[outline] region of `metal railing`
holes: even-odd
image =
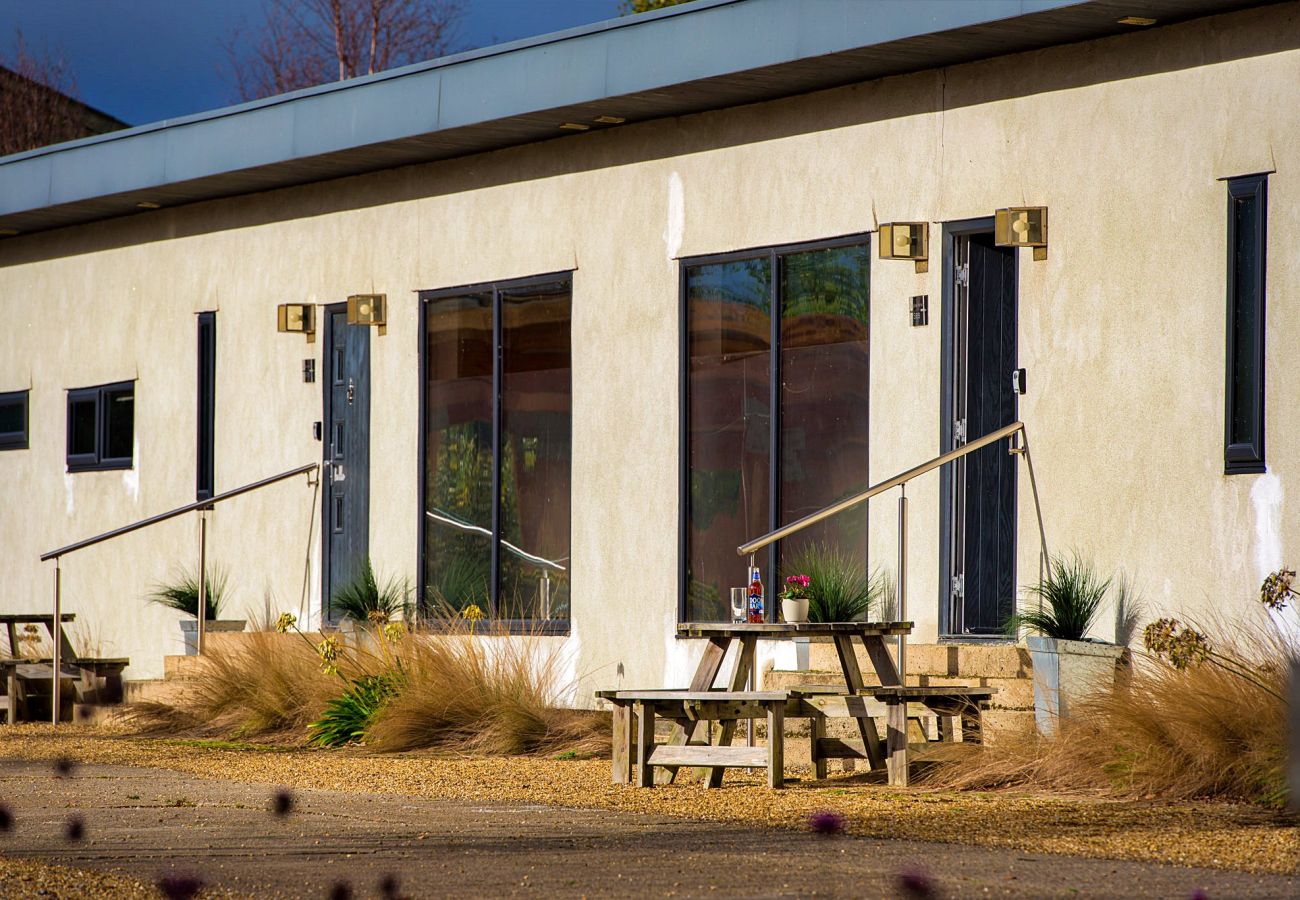
[[[199,513],[199,561],[196,653],[202,656],[205,630],[207,581],[206,576],[206,513],[218,503],[302,474],[308,474],[310,485],[315,485],[310,476],[319,470],[319,463],[310,463],[212,496],[64,546],[40,555],[41,562],[55,560],[53,620],[59,624],[61,612],[61,560],[63,556],[192,512]],[[60,700],[61,642],[55,639],[53,654],[51,708],[52,723],[57,726],[60,716]]]
[[[898,568],[896,584],[897,615],[899,620],[906,620],[907,510],[906,484],[915,478],[1004,439],[1010,439],[1009,453],[1022,456],[1026,462],[1034,503],[1040,541],[1040,578],[1047,558],[1047,543],[1038,492],[1024,423],[1018,421],[929,460],[866,489],[739,546],[736,553],[741,556],[752,555],[758,550],[862,503],[896,487],[900,489],[898,513]],[[905,676],[906,635],[899,635],[896,664],[901,676]],[[1014,439],[1017,434],[1021,437],[1018,445]]]

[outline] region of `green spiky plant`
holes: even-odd
[[[370,724],[391,697],[395,696],[400,688],[398,677],[391,673],[376,675],[366,675],[354,680],[342,695],[327,702],[322,716],[307,726],[311,734],[309,744],[321,747],[335,747],[363,739]]]
[[[381,586],[370,559],[366,558],[362,566],[351,579],[335,590],[331,598],[331,609],[342,618],[349,619],[360,624],[366,624],[372,621],[371,614],[375,613],[386,621],[398,616],[406,616],[409,611],[409,587],[405,581],[390,576]]]
[[[1049,559],[1045,579],[1027,589],[1027,593],[1039,599],[1039,608],[1022,611],[1010,617],[1006,624],[1006,631],[1013,635],[1024,627],[1047,637],[1062,640],[1083,640],[1099,616],[1112,583],[1112,578],[1102,579],[1095,571],[1092,563],[1073,553],[1069,556],[1055,556]]]
[[[149,602],[185,613],[197,619],[199,598],[199,583],[195,573],[184,571],[176,580],[156,585],[146,598]],[[214,571],[209,569],[206,575],[205,617],[207,621],[217,620],[225,602],[229,575],[223,570]]]
[[[809,602],[808,619],[812,622],[836,622],[862,620],[868,617],[873,607],[878,604],[886,588],[886,577],[876,571],[868,572],[862,560],[830,544],[807,545],[798,551],[786,562],[782,576],[802,574],[811,578],[807,591]]]

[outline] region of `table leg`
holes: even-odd
[[[757,636],[747,635],[740,638],[740,648],[737,660],[726,690],[734,692],[745,690],[746,683],[754,664]],[[733,740],[738,724],[738,719],[728,719],[721,723],[718,746],[729,746]],[[725,769],[721,767],[710,767],[704,781],[705,788],[715,788],[721,785]],[[769,733],[769,745],[772,739]]]
[[[909,782],[908,776],[907,703],[898,698],[888,702],[887,746],[888,752],[888,784],[894,787],[906,787]]]
[[[636,746],[633,736],[631,708],[626,704],[620,703],[614,705],[612,715],[612,780],[614,784],[629,784],[632,779]]]
[[[767,716],[768,762],[768,786],[774,790],[783,787],[783,774],[784,762],[783,757],[784,735],[784,705],[780,703],[771,703],[768,708]]]
[[[856,696],[863,692],[863,681],[851,638],[845,635],[835,635],[834,640],[840,664],[849,693]],[[874,723],[870,718],[854,717],[872,770],[882,769],[886,765],[885,756]]]
[[[636,784],[641,787],[654,787],[654,772],[649,760],[654,748],[654,733],[655,709],[653,704],[638,700],[635,705],[636,727]]]
[[[861,639],[881,684],[885,686],[898,686],[903,683],[894,660],[888,651],[884,642],[884,638],[878,635],[863,635]]]
[[[824,780],[827,776],[827,764],[826,759],[820,756],[817,742],[826,736],[826,718],[822,715],[813,715],[810,720],[811,758],[814,769],[814,777],[818,780]]]
[[[726,654],[729,642],[728,638],[709,638],[689,689],[696,692],[710,690],[720,670]],[[674,726],[667,743],[675,746],[688,744],[694,734],[698,723],[693,721],[684,727]],[[663,767],[656,777],[660,784],[671,784],[676,778],[678,767]]]
[[[8,717],[8,724],[16,724],[19,720],[20,700],[18,695],[19,685],[16,669],[16,665],[7,666]]]

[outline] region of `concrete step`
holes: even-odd
[[[191,682],[189,679],[149,679],[123,682],[123,703],[153,702],[170,703],[175,701]]]
[[[1006,678],[967,676],[947,676],[916,674],[907,679],[908,683],[927,686],[959,685],[973,687],[989,687],[999,689],[989,703],[992,708],[1033,709],[1033,692],[1032,679],[1028,677]],[[793,671],[772,669],[762,674],[762,690],[785,690],[801,685],[827,685],[843,687],[843,676],[838,670],[828,671]],[[876,676],[864,676],[865,683],[871,687],[880,683]]]
[[[907,646],[907,667],[909,674],[922,674],[944,676],[1007,678],[1031,677],[1032,666],[1027,648],[1014,644],[922,644],[909,642]],[[835,645],[829,641],[813,639],[809,645],[809,670],[838,671],[839,665]],[[870,671],[870,665],[863,648],[859,644],[855,648],[861,667]],[[892,651],[896,641],[891,638],[885,641]]]
[[[179,655],[166,655],[164,659],[164,680],[191,679],[197,677],[203,664],[203,659],[197,656]]]

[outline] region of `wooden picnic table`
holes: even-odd
[[[129,664],[128,658],[99,658],[79,657],[65,631],[63,624],[75,621],[75,613],[62,613],[56,630],[53,613],[18,614],[0,614],[0,624],[5,626],[10,652],[8,659],[0,657],[0,683],[6,688],[1,707],[9,724],[16,722],[23,708],[25,694],[21,681],[50,681],[52,692],[68,684],[79,703],[118,703],[123,699],[122,672]],[[56,677],[52,658],[25,657],[20,653],[18,627],[24,625],[43,625],[52,640],[58,640],[60,645],[60,670]]]
[[[792,623],[681,623],[677,629],[679,637],[709,640],[688,689],[693,692],[713,690],[727,652],[733,644],[737,647],[736,665],[724,690],[735,692],[744,690],[753,669],[757,641],[803,637],[824,637],[833,641],[844,678],[846,695],[859,695],[864,689],[864,680],[855,650],[855,638],[862,643],[881,686],[900,686],[902,682],[893,658],[886,649],[885,638],[910,634],[913,622],[838,622],[828,623],[796,622]],[[857,726],[872,768],[884,768],[886,756],[873,724],[867,718],[856,718]],[[698,722],[674,726],[669,745],[686,745],[693,738]],[[720,746],[730,745],[737,726],[737,719],[722,722],[720,733]],[[707,785],[716,787],[721,784],[723,771],[721,767],[710,770]],[[672,781],[677,770],[670,769],[661,776],[663,781]]]

